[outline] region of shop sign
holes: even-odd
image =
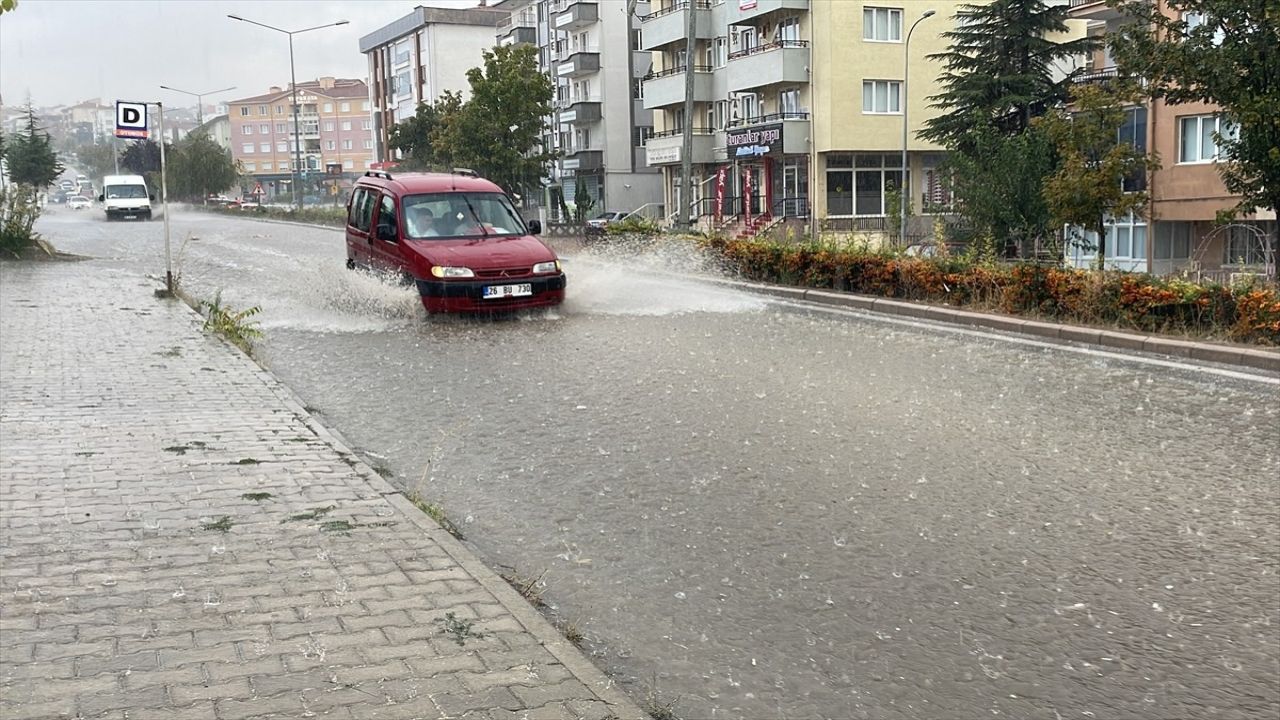
[[[729,130],[726,134],[726,145],[728,156],[732,158],[745,158],[758,157],[768,154],[776,149],[781,151],[783,127],[781,122],[757,127]]]

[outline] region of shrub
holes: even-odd
[[[0,188],[0,253],[17,258],[23,256],[31,249],[38,246],[39,235],[33,231],[33,226],[40,213],[40,208],[31,189],[17,184],[9,184]]]
[[[657,222],[638,217],[629,217],[621,221],[610,223],[604,228],[606,234],[610,235],[633,234],[652,236],[658,234],[660,230]]]

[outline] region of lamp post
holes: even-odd
[[[293,36],[299,34],[319,29],[348,24],[347,19],[292,31],[229,14],[228,18],[260,26],[287,35],[289,40],[290,69],[291,73],[291,98],[294,132],[294,161],[291,173],[291,184],[294,197],[294,206],[301,210],[302,202],[298,180],[298,173],[301,166],[301,139],[293,47]]]
[[[160,85],[160,88],[193,96],[197,98],[198,107],[197,114],[197,122],[198,126],[203,126],[203,104],[202,100],[203,96],[225,92],[236,89],[234,86],[217,90],[202,92],[204,93],[196,93],[168,86]]]
[[[917,25],[924,20],[936,14],[935,10],[931,9],[925,11],[910,27],[904,42],[904,69],[901,101],[903,118],[902,141],[902,173],[899,191],[901,200],[899,238],[901,247],[906,248],[906,230],[908,215],[908,205],[912,192],[907,181],[908,166],[907,159],[909,132],[909,51],[911,36]]]

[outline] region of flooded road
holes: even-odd
[[[492,322],[426,320],[412,292],[342,268],[342,236],[335,231],[177,212],[172,227],[184,285],[197,296],[263,307],[263,362],[404,487],[440,504],[489,566],[545,579],[544,601],[587,636],[587,650],[642,704],[652,690],[684,718],[1272,718],[1280,709],[1280,399],[1274,384],[1143,363],[1112,354],[1070,351],[792,306],[693,281],[637,276],[635,258],[569,257],[569,301],[557,312]],[[106,224],[97,215],[60,210],[42,220],[39,229],[61,249],[102,258],[99,263],[163,274],[159,224]]]

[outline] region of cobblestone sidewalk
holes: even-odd
[[[644,715],[520,597],[311,418],[286,388],[232,348],[203,334],[187,306],[151,296],[155,285],[137,276],[109,273],[91,263],[0,264],[0,718],[22,718],[469,718],[630,718]]]

